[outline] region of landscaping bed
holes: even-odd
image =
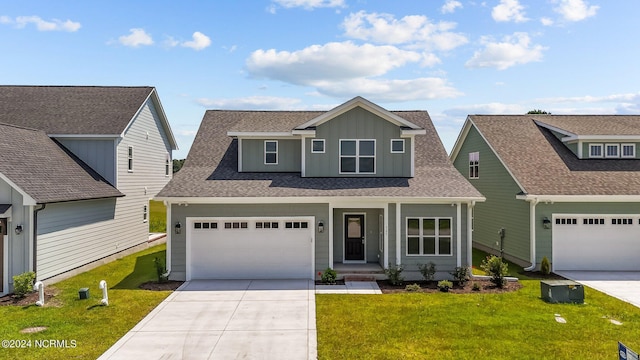
[[[12,294],[0,297],[0,306],[7,306],[11,305],[16,306],[25,306],[34,305],[39,300],[39,296],[38,292],[27,293],[24,297],[18,297]],[[45,304],[50,305],[55,303],[54,299],[56,295],[58,295],[59,291],[57,288],[49,286],[44,289]]]
[[[156,291],[171,291],[175,290],[185,282],[182,281],[169,280],[164,282],[151,281],[143,283],[139,286],[140,289]]]
[[[472,293],[499,293],[515,291],[523,287],[519,281],[507,281],[503,288],[499,288],[489,280],[483,279],[468,281],[462,285],[454,282],[453,287],[448,290],[448,292],[457,294]],[[406,281],[401,285],[393,285],[387,280],[379,280],[377,283],[383,294],[419,292],[425,293],[440,292],[437,286],[437,281]],[[406,285],[418,284],[421,290],[413,291],[406,290]],[[474,284],[477,284],[477,290],[474,290]]]

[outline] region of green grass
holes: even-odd
[[[149,232],[154,233],[166,233],[166,207],[162,201],[156,201],[150,200],[150,213]]]
[[[319,359],[536,359],[617,359],[617,342],[621,341],[634,350],[640,350],[640,309],[589,288],[585,288],[585,304],[549,304],[541,300],[539,280],[520,280],[524,287],[519,291],[500,294],[467,294],[433,293],[368,295],[316,295],[316,304]],[[517,265],[510,264],[510,274],[523,278]],[[479,263],[486,255],[474,252],[474,265]],[[560,314],[567,320],[566,324],[556,323],[554,314]],[[613,325],[608,318],[623,321],[623,326]]]
[[[150,291],[137,289],[141,283],[156,279],[153,258],[158,257],[164,258],[166,246],[162,244],[102,266],[53,285],[60,293],[42,308],[32,305],[23,307],[11,306],[0,307],[0,340],[17,339],[31,342],[31,348],[13,349],[4,348],[0,350],[0,358],[9,359],[17,358],[40,359],[96,359],[172,292],[168,291]],[[46,340],[66,340],[69,345],[73,339],[76,344],[75,348],[36,348],[36,341]],[[101,292],[98,286],[100,280],[106,280],[109,288],[109,306],[100,306]],[[33,334],[20,334],[20,329],[45,325],[49,330]],[[84,287],[90,288],[90,299],[78,300],[78,290]]]

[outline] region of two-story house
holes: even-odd
[[[149,240],[149,201],[172,177],[172,150],[178,148],[154,87],[25,86],[0,86],[0,295],[12,291],[12,276],[34,270],[38,280],[54,281],[70,275],[76,269],[133,249]]]
[[[486,198],[486,202],[477,205],[474,211],[474,242],[476,247],[496,253],[503,249],[506,257],[532,269],[537,268],[544,257],[548,258],[554,271],[571,270],[606,270],[613,271],[640,270],[640,153],[640,116],[605,115],[469,115],[450,156],[454,165]]]
[[[329,111],[239,111],[211,110],[206,112],[183,168],[157,196],[168,204],[168,265],[173,279],[240,278],[317,278],[317,274],[329,267],[348,265],[382,267],[404,265],[407,276],[421,276],[416,272],[418,264],[435,263],[442,276],[457,266],[471,266],[471,207],[484,198],[451,164],[426,111],[388,111],[359,96]]]

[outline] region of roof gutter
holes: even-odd
[[[522,270],[529,271],[533,271],[536,267],[536,235],[535,208],[539,201],[540,200],[536,197],[527,200],[530,206],[530,258],[531,266],[525,268]]]

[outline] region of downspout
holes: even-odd
[[[531,266],[525,268],[522,270],[529,271],[533,271],[536,267],[536,251],[535,253],[536,245],[536,235],[535,208],[539,201],[537,197],[532,200],[529,200],[530,206],[530,258]]]
[[[39,212],[45,209],[46,205],[47,204],[41,204],[41,207],[34,210],[33,217],[33,225],[32,223],[33,230],[33,267],[32,271],[37,274],[37,228],[38,220],[37,222],[38,216],[37,217],[38,213]]]

